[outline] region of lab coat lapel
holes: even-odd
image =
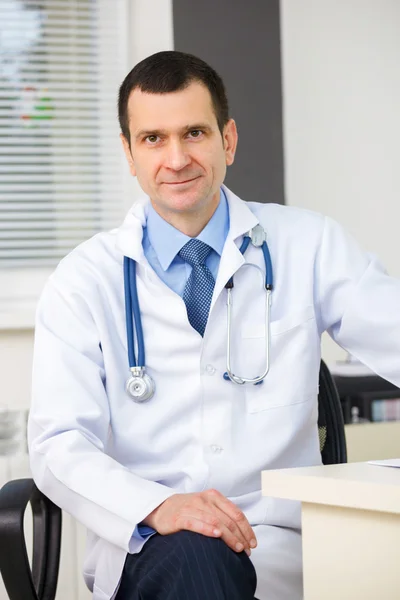
[[[122,252],[124,256],[131,258],[140,264],[147,264],[142,245],[143,235],[143,229],[146,225],[147,217],[147,206],[149,202],[149,197],[140,197],[133,205],[126,216],[122,225],[117,231],[116,246]]]
[[[242,240],[242,236],[254,227],[260,221],[252,212],[246,203],[234,194],[225,186],[222,186],[228,200],[230,224],[228,235],[222,253],[211,306],[211,310],[227,282],[246,261],[239,248]]]

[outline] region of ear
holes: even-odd
[[[226,158],[226,165],[229,166],[233,164],[237,145],[238,139],[238,135],[235,121],[231,118],[227,123],[224,128],[223,135],[223,140]]]
[[[129,165],[130,172],[132,176],[136,176],[136,170],[135,168],[133,159],[128,141],[125,136],[121,133],[120,136],[121,141],[123,146],[123,148],[127,161]]]

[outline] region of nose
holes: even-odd
[[[183,144],[179,140],[175,141],[171,140],[168,146],[165,158],[165,166],[170,169],[177,171],[179,171],[186,167],[190,162],[190,158]]]

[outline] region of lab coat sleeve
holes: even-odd
[[[136,540],[143,541],[147,540],[150,537],[156,533],[156,531],[150,527],[141,525],[138,525],[135,529],[133,533],[130,545],[130,547],[134,546],[136,544]]]
[[[134,535],[138,525],[153,510],[176,491],[161,484],[141,478],[106,454],[105,449],[110,429],[110,417],[101,349],[95,323],[82,293],[60,288],[52,278],[48,283],[39,303],[36,322],[31,408],[28,426],[28,442],[32,475],[38,488],[57,505],[69,513],[101,538],[131,553],[139,552],[147,536]]]
[[[363,251],[355,241],[333,220],[326,218],[316,263],[316,280],[318,312],[322,331],[327,330],[333,339],[342,347],[382,377],[400,387],[400,280],[389,276],[376,257]]]

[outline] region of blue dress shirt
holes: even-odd
[[[145,256],[153,269],[163,282],[174,291],[181,296],[191,272],[192,267],[177,254],[181,249],[191,238],[178,230],[162,218],[150,204],[146,226],[143,230],[143,239],[142,243]],[[206,261],[207,266],[216,280],[221,255],[229,229],[229,211],[225,194],[221,188],[220,195],[220,201],[217,208],[209,222],[196,238],[209,245],[213,249]]]
[[[181,249],[191,238],[181,232],[164,220],[154,209],[150,203],[146,226],[143,230],[143,238],[142,243],[145,256],[153,269],[163,282],[182,297],[187,280],[190,275],[192,267],[177,255]],[[206,261],[207,266],[216,280],[221,255],[229,229],[229,211],[225,192],[220,188],[220,201],[217,208],[209,222],[196,238],[208,244],[212,249]],[[144,525],[138,525],[134,531],[133,536],[139,539],[145,539],[156,532],[152,528]]]

